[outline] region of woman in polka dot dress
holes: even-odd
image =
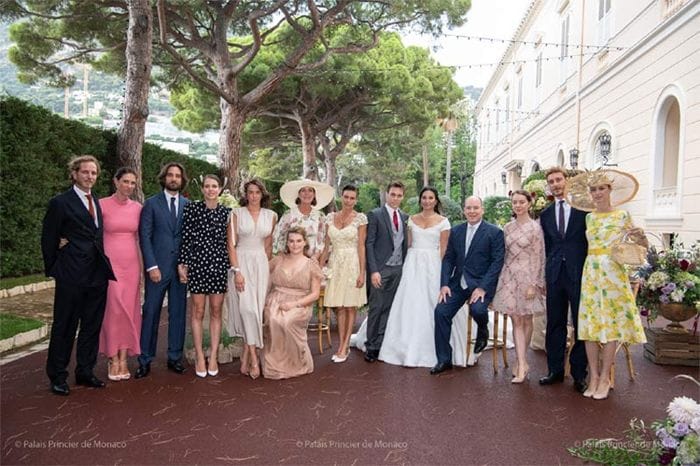
[[[221,182],[216,175],[206,175],[203,180],[202,191],[204,195],[204,201],[192,202],[185,207],[183,214],[182,239],[178,269],[180,280],[188,285],[192,300],[191,326],[196,357],[195,372],[198,377],[214,376],[218,374],[217,352],[222,328],[222,307],[227,285],[229,262],[227,250],[227,229],[230,209],[218,203],[218,197],[221,191]],[[210,356],[207,364],[202,347],[203,320],[207,295],[209,296],[210,316]]]

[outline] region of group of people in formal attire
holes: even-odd
[[[480,354],[489,344],[489,308],[511,316],[517,361],[511,382],[524,383],[529,373],[527,350],[533,331],[533,315],[547,313],[546,346],[549,373],[539,380],[544,385],[563,382],[569,314],[575,330],[570,360],[575,389],[592,399],[606,399],[610,388],[609,375],[617,344],[643,342],[644,334],[624,267],[612,259],[611,246],[623,232],[643,243],[643,232],[632,225],[628,212],[616,208],[635,195],[620,188],[632,175],[612,170],[589,171],[568,180],[562,168],[547,170],[547,184],[556,201],[536,220],[531,217],[532,195],[520,189],[511,194],[513,219],[502,229],[483,220],[483,200],[473,195],[464,202],[465,223],[454,226],[442,214],[438,191],[428,186],[419,193],[420,212],[410,217],[400,209],[406,189],[400,181],[388,184],[385,204],[366,215],[355,210],[359,190],[351,185],[341,188],[341,209],[324,216],[322,209],[334,200],[334,188],[313,180],[295,180],[283,184],[279,195],[289,209],[279,220],[270,207],[270,195],[262,182],[254,178],[243,183],[239,207],[231,209],[218,202],[223,186],[215,174],[202,177],[203,201],[190,202],[180,194],[188,182],[183,165],[168,162],[158,176],[163,190],[141,204],[130,199],[137,185],[137,173],[122,167],[114,176],[115,194],[99,201],[90,193],[99,173],[99,162],[92,156],[80,156],[70,162],[72,188],[50,200],[41,236],[46,272],[57,281],[47,372],[54,394],[69,395],[67,368],[78,324],[76,383],[93,387],[106,386],[93,372],[99,351],[109,357],[108,378],[114,382],[131,378],[126,358],[138,355],[137,379],[148,376],[155,356],[160,314],[166,293],[168,297],[168,335],[167,368],[184,374],[183,352],[188,290],[191,296],[191,327],[195,353],[194,372],[200,379],[219,375],[217,352],[224,323],[229,334],[244,339],[239,372],[252,378],[282,379],[312,373],[314,365],[307,341],[307,325],[323,288],[324,306],[334,309],[338,325],[338,345],[331,361],[342,364],[351,356],[351,344],[364,351],[364,359],[409,367],[430,367],[431,374],[439,374],[457,365],[466,366],[467,318],[473,318],[477,326],[473,353]],[[357,333],[353,335],[357,311],[367,303],[368,313]],[[210,348],[204,350],[204,315],[208,300]],[[140,305],[140,283],[144,285],[144,303]]]

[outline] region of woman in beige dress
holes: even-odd
[[[307,340],[307,326],[312,314],[313,305],[318,299],[320,292],[322,272],[317,263],[305,256],[305,251],[308,247],[305,230],[300,227],[293,227],[288,230],[285,251],[270,262],[270,275],[271,287],[268,294],[264,311],[264,326],[263,330],[264,344],[262,351],[263,377],[271,379],[283,379],[304,375],[313,372],[313,362]]]
[[[323,267],[330,257],[329,267],[330,273],[325,289],[324,306],[336,309],[339,339],[338,350],[332,357],[333,362],[340,363],[345,362],[349,355],[349,344],[354,325],[357,308],[367,303],[367,296],[365,284],[365,241],[368,220],[365,214],[356,212],[354,208],[357,202],[358,189],[354,186],[348,185],[342,189],[342,208],[340,212],[332,213],[326,217],[327,232],[325,238],[325,245],[320,262]]]
[[[243,189],[244,193],[240,201],[241,207],[233,209],[228,228],[228,249],[231,266],[229,274],[229,292],[227,298],[228,319],[227,328],[229,335],[243,337],[244,348],[241,360],[240,372],[254,379],[260,375],[260,370],[257,349],[263,347],[262,326],[263,310],[269,282],[269,261],[272,251],[272,234],[277,218],[276,213],[268,208],[270,203],[270,196],[262,182],[256,179],[252,179],[244,184]]]
[[[543,233],[539,223],[530,217],[529,212],[532,202],[532,196],[527,191],[517,190],[511,194],[511,203],[515,218],[504,226],[506,253],[496,292],[492,303],[494,310],[509,315],[513,324],[513,332],[517,361],[517,365],[513,374],[512,383],[522,383],[527,378],[529,370],[527,359],[527,351],[533,332],[533,315],[544,313],[544,262],[545,258]]]

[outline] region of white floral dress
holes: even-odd
[[[306,232],[309,248],[307,254],[308,257],[321,253],[324,247],[325,235],[324,223],[325,217],[321,211],[313,209],[309,215],[302,214],[297,207],[293,207],[281,217],[275,229],[273,240],[273,253],[278,254],[285,251],[286,243],[286,236],[287,232],[290,228],[300,226],[304,228]]]

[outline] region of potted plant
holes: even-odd
[[[674,333],[686,333],[687,331],[679,322],[695,317],[697,323],[700,305],[700,244],[696,243],[687,249],[682,243],[678,243],[666,251],[657,252],[654,247],[649,248],[646,265],[640,268],[634,276],[639,282],[639,291],[637,295],[637,303],[643,315],[646,315],[649,323],[653,322],[659,314],[672,322],[664,330]]]
[[[243,340],[239,337],[231,337],[223,327],[218,352],[218,363],[225,364],[233,361],[233,359],[238,358],[242,355],[243,349]],[[185,357],[190,364],[194,364],[195,358],[195,351],[191,332],[188,332],[185,344]],[[203,340],[202,344],[206,352],[205,357],[209,356],[210,337],[208,329],[203,329]]]

